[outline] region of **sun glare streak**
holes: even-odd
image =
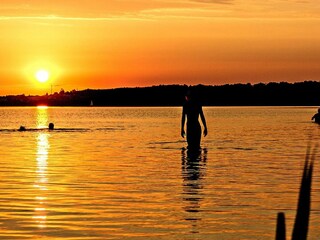
[[[38,108],[36,109],[47,109],[49,107],[45,105],[40,105],[36,107]]]
[[[43,132],[39,132],[37,139],[37,145],[36,162],[37,164],[35,172],[37,177],[34,186],[37,190],[38,194],[35,198],[37,205],[34,210],[35,212],[33,218],[36,222],[39,228],[45,228],[46,226],[47,213],[46,212],[46,204],[45,200],[48,199],[44,196],[47,189],[47,182],[48,184],[47,172],[48,150],[50,146],[48,138],[50,134]],[[40,128],[47,124],[48,118],[47,108],[37,108],[37,127]]]
[[[42,105],[38,106],[37,107],[37,128],[46,128],[48,125],[48,106]]]

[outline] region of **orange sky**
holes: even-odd
[[[106,88],[155,85],[162,84],[213,84],[282,81],[291,82],[309,80],[320,80],[320,2],[316,0],[271,0],[267,1],[247,0],[97,0],[57,0],[53,1],[37,0],[2,0],[0,7],[0,78],[1,84],[0,95],[15,94],[45,94],[53,84],[53,91],[92,88]],[[37,69],[47,69],[50,73],[50,82],[38,84],[34,76]]]

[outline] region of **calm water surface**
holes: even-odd
[[[307,146],[313,146],[320,141],[320,126],[311,122],[310,119],[317,109],[313,107],[234,107],[204,108],[209,134],[202,142],[202,153],[198,156],[189,156],[185,149],[186,143],[180,136],[181,108],[0,108],[0,239],[190,239],[274,239],[276,213],[284,210],[287,218],[287,235],[291,235],[304,160]],[[320,239],[320,182],[319,149],[316,159],[314,172],[309,239]],[[56,130],[50,132],[45,129],[49,122],[54,122]],[[21,132],[15,131],[22,124],[31,131]]]

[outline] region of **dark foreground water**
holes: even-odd
[[[317,108],[296,107],[236,107],[204,108],[210,134],[202,141],[202,153],[198,156],[190,156],[185,149],[186,143],[180,136],[180,108],[93,108],[0,108],[0,239],[190,239],[240,239],[274,239],[276,212],[285,211],[287,219],[287,235],[291,235],[305,154],[308,145],[314,146],[320,139],[320,126],[309,121]],[[319,154],[316,154],[313,184],[309,240],[320,239],[320,171]],[[44,129],[50,122],[54,122],[57,129],[51,132]],[[21,132],[15,131],[21,124],[31,131]]]

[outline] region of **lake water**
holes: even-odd
[[[313,147],[320,141],[320,126],[310,121],[317,107],[204,107],[209,132],[207,137],[202,139],[202,152],[195,161],[184,149],[187,143],[180,136],[181,108],[68,108],[64,107],[36,108],[19,107],[15,108],[0,108],[0,239],[186,239],[216,239],[221,240],[274,239],[277,212],[282,211],[286,213],[287,235],[290,236],[295,215],[300,182],[307,146]],[[320,239],[320,166],[318,149],[314,171],[309,239]],[[56,130],[49,132],[46,128],[49,122],[54,122]],[[22,132],[16,131],[21,124],[31,131]]]

